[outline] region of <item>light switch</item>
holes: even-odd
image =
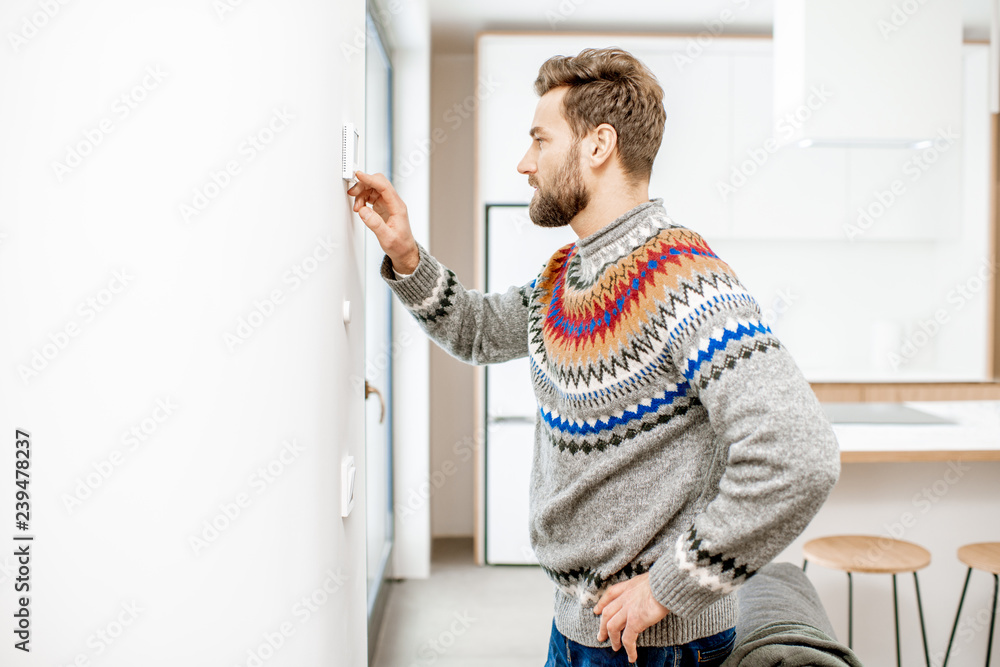
[[[354,504],[354,493],[355,487],[356,469],[353,456],[347,456],[342,462],[342,517],[347,517],[353,508]]]

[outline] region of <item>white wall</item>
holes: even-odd
[[[0,26],[27,35],[17,50],[7,36],[0,48],[0,81],[6,103],[0,106],[0,347],[6,355],[0,382],[4,514],[13,517],[13,435],[16,427],[32,433],[32,652],[28,656],[12,649],[12,527],[4,531],[0,578],[6,635],[0,663],[27,665],[244,665],[273,652],[266,665],[366,665],[365,541],[363,395],[347,378],[363,374],[363,223],[351,213],[339,171],[341,124],[363,121],[363,58],[346,59],[341,47],[364,30],[364,1],[292,0],[278,4],[183,0],[155,4],[112,0],[62,4],[9,0],[0,9]],[[357,504],[349,518],[339,517],[340,462],[349,453],[359,462]],[[53,167],[74,146],[89,154],[60,181]],[[245,341],[230,348],[226,339],[246,317],[255,320]],[[38,350],[49,358],[26,380],[17,373]],[[355,306],[350,325],[340,315],[345,298]],[[205,208],[185,222],[182,204]],[[244,144],[253,133],[263,145],[256,153]],[[211,191],[206,202],[195,202],[194,190]],[[127,118],[119,97],[133,99]],[[231,162],[239,173],[219,175]]]

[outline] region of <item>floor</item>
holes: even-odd
[[[432,545],[431,576],[424,580],[405,580],[390,583],[389,597],[372,667],[544,667],[552,622],[553,584],[537,566],[479,566],[474,563],[472,538],[436,538]]]

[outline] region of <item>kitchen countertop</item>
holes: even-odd
[[[899,404],[906,407],[950,420],[952,424],[870,423],[850,423],[834,421],[833,427],[840,446],[842,462],[892,462],[966,460],[985,461],[1000,461],[1000,401],[930,401],[926,402],[907,402]]]

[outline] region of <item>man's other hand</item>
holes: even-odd
[[[597,639],[602,642],[610,638],[614,651],[619,650],[624,645],[630,662],[635,662],[637,658],[636,642],[640,632],[664,619],[669,611],[655,599],[650,586],[648,572],[616,584],[607,589],[593,609],[595,614],[601,614],[601,626]]]
[[[387,178],[381,173],[370,175],[357,170],[354,175],[359,181],[347,190],[347,194],[355,197],[353,210],[358,213],[366,226],[374,232],[381,247],[392,262],[393,269],[403,273],[413,273],[419,264],[419,251],[409,225],[406,206]]]

